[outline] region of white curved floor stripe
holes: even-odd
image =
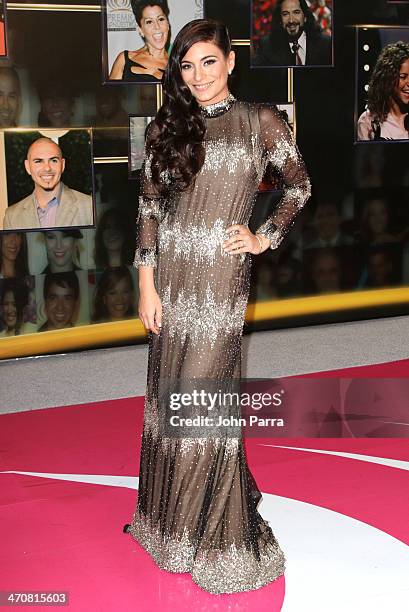
[[[386,612],[407,612],[409,597],[409,547],[398,539],[370,525],[337,512],[298,500],[263,493],[260,511],[269,522],[286,555],[286,594],[282,612]],[[84,475],[10,471],[1,473],[12,473],[80,482],[137,489],[138,477],[99,475]]]
[[[0,473],[10,473],[33,476],[37,477],[57,479],[76,482],[95,484],[107,486],[122,487],[134,489],[138,489],[139,477],[132,477],[108,475],[67,474],[55,473],[44,473],[20,471],[5,471]]]
[[[258,444],[261,446],[294,450],[331,455],[354,459],[367,462],[379,464],[404,470],[409,470],[409,461],[397,460],[394,459],[360,454],[337,451],[332,451],[299,447],[295,447],[282,445],[262,444]]]
[[[409,547],[398,539],[365,523],[339,513],[308,503],[264,493],[259,509],[269,522],[287,558],[286,571],[286,593],[282,612],[387,612],[407,612],[409,597]]]

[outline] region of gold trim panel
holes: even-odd
[[[7,4],[7,10],[24,11],[37,11],[70,12],[92,12],[101,13],[101,5],[88,5],[74,4],[70,5],[60,4],[19,3],[9,2]]]
[[[127,155],[122,157],[118,156],[119,157],[95,157],[93,160],[94,164],[113,164],[128,163],[128,159]]]

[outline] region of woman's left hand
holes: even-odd
[[[224,252],[233,254],[234,255],[247,252],[254,254],[260,254],[269,248],[270,240],[262,235],[258,234],[262,243],[262,247],[260,250],[260,242],[256,236],[250,230],[246,225],[235,224],[226,228],[226,233],[228,234],[232,233],[233,235],[223,242],[222,245]]]

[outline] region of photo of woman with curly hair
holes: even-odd
[[[379,56],[369,82],[367,108],[360,116],[358,120],[358,140],[404,140],[409,138],[409,46],[408,42],[400,41],[388,44],[384,47]]]

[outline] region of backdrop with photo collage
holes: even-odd
[[[283,300],[338,293],[341,306],[343,293],[383,288],[403,288],[409,286],[409,143],[355,143],[354,117],[359,86],[356,82],[357,49],[354,26],[409,26],[409,5],[378,0],[334,1],[325,3],[336,15],[331,31],[334,41],[334,66],[293,72],[280,68],[259,70],[250,68],[251,0],[207,0],[203,3],[192,1],[192,10],[203,9],[205,16],[222,19],[231,31],[237,63],[231,81],[231,90],[240,100],[277,104],[294,131],[313,183],[313,196],[281,247],[253,259],[251,302],[271,304],[271,320],[263,321],[263,328],[299,324],[306,317],[275,319],[273,307]],[[67,258],[78,280],[80,298],[68,326],[97,325],[103,322],[137,318],[138,283],[137,270],[132,266],[135,242],[142,126],[137,129],[137,151],[132,168],[131,117],[139,117],[145,126],[155,114],[160,100],[160,86],[149,83],[107,83],[103,71],[104,37],[102,7],[98,1],[80,1],[73,7],[67,2],[65,12],[54,10],[52,4],[43,11],[11,6],[7,12],[8,57],[0,59],[0,96],[8,85],[11,102],[8,112],[0,116],[0,129],[77,128],[92,129],[96,226],[70,235],[38,231],[22,232],[0,232],[0,299],[16,295],[19,301],[20,333],[47,334],[37,331],[48,320],[43,287],[46,274],[58,274],[58,259]],[[281,176],[274,174],[264,177],[249,228],[254,230],[281,198]],[[385,307],[375,302],[369,310],[348,311],[343,320],[408,311],[408,306]],[[14,331],[8,330],[3,307],[0,303],[0,351]],[[310,315],[309,320],[320,322],[342,320],[342,310],[338,313]],[[272,2],[260,2],[260,32],[269,19]],[[33,32],[47,33],[40,40]],[[95,4],[96,10],[86,8]]]

